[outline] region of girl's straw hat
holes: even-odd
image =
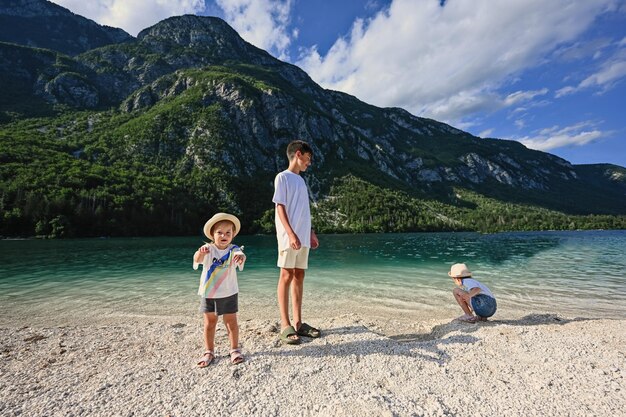
[[[471,273],[467,266],[463,263],[458,263],[453,265],[452,265],[451,269],[448,273],[449,276],[453,278],[460,278],[471,277]]]
[[[211,240],[213,240],[212,233],[212,229],[217,222],[224,221],[229,221],[233,223],[234,227],[233,234],[233,239],[237,235],[240,229],[240,222],[238,218],[233,215],[225,213],[217,213],[206,222],[203,229],[205,235]]]

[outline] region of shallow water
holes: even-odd
[[[499,314],[505,311],[551,312],[584,317],[626,317],[623,307],[626,300],[626,231],[504,233],[491,235],[468,233],[326,235],[320,237],[321,247],[311,253],[305,284],[305,309],[322,310],[326,313],[361,311],[431,318],[457,311],[450,293],[454,285],[447,275],[451,263],[466,262],[478,280],[489,286],[498,300]],[[200,273],[192,269],[191,255],[202,242],[200,238],[147,238],[56,240],[0,240],[0,315],[3,323],[12,323],[25,317],[82,317],[109,315],[146,316],[195,314],[197,307],[196,291]],[[276,243],[274,236],[238,236],[235,243],[244,245],[248,258],[245,270],[239,273],[240,304],[276,310]]]

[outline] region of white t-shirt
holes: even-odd
[[[274,181],[275,190],[272,201],[276,204],[281,204],[285,206],[288,219],[292,229],[299,239],[302,247],[310,247],[311,231],[311,218],[308,191],[306,184],[301,176],[288,170],[278,173]],[[289,248],[289,237],[278,215],[278,210],[275,211],[275,220],[279,252]]]
[[[481,291],[480,294],[484,294],[489,296],[495,299],[494,295],[492,293],[487,286],[472,278],[464,278],[462,283],[468,293],[471,289],[478,287]]]
[[[220,250],[212,243],[208,245],[209,252],[205,254],[202,262],[203,270],[200,279],[198,294],[206,298],[224,298],[238,293],[238,287],[236,266],[233,260],[234,245],[230,244],[226,249]],[[243,270],[245,259],[245,254],[243,263],[237,266],[239,270]],[[194,261],[193,268],[198,269],[199,264]],[[228,254],[229,256],[222,262],[219,261]],[[213,268],[214,262],[216,266]]]

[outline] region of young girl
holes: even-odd
[[[475,279],[471,278],[471,273],[466,265],[462,263],[457,263],[452,266],[448,274],[454,281],[457,286],[453,291],[454,296],[457,302],[460,306],[465,314],[457,318],[457,320],[470,323],[478,321],[485,321],[495,313],[497,308],[497,304],[495,298],[489,288]],[[473,316],[472,310],[477,315]]]
[[[217,213],[204,225],[204,234],[214,242],[201,246],[195,253],[193,267],[197,270],[199,263],[203,266],[198,293],[201,297],[200,311],[204,314],[204,342],[205,352],[197,363],[198,367],[205,367],[210,365],[215,358],[214,349],[215,334],[218,316],[222,315],[227,331],[230,343],[230,359],[233,364],[238,364],[244,361],[244,357],[239,348],[239,332],[237,320],[238,304],[238,288],[236,266],[242,271],[246,258],[241,248],[230,243],[240,229],[240,222],[236,216],[224,213]]]

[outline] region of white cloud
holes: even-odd
[[[555,96],[557,98],[558,98],[569,95],[575,93],[578,89],[574,87],[570,86],[566,86],[556,91]]]
[[[580,87],[585,88],[597,86],[608,88],[608,86],[626,76],[626,59],[621,61],[607,62],[598,72],[588,77],[580,83]]]
[[[599,89],[600,92],[604,92],[608,90],[623,78],[626,77],[626,60],[606,61],[597,72],[589,76],[583,80],[576,86],[566,86],[558,90],[555,95],[557,98],[576,93],[582,90],[593,88]]]
[[[529,148],[542,151],[546,151],[567,146],[579,146],[587,144],[601,138],[608,136],[610,132],[604,132],[598,129],[593,122],[587,121],[563,128],[556,126],[540,130],[536,135],[529,137],[515,138]]]
[[[178,15],[199,13],[204,10],[204,0],[88,0],[51,0],[55,3],[67,8],[75,13],[95,21],[100,24],[120,28],[135,36],[142,30],[153,25],[166,18]]]
[[[484,138],[487,137],[491,137],[494,131],[494,129],[486,129],[478,134],[478,137]]]
[[[517,91],[504,97],[494,91],[480,90],[463,90],[450,97],[446,97],[428,105],[428,113],[423,114],[436,119],[447,121],[457,127],[469,124],[462,119],[467,115],[485,111],[491,112],[517,105],[530,102],[527,107],[535,107],[541,105],[545,105],[545,101],[532,101],[537,97],[547,94],[549,90],[546,88],[539,90]],[[520,107],[513,111],[520,111]]]
[[[575,39],[588,28],[597,16],[614,5],[616,0],[591,0],[583,2],[572,0],[514,0],[504,1],[482,0],[458,0],[447,2],[442,8],[439,1],[393,0],[392,4],[371,19],[355,21],[350,34],[338,40],[324,56],[314,46],[297,62],[322,86],[352,94],[367,102],[380,106],[396,106],[405,108],[415,114],[434,118],[459,126],[464,118],[476,112],[497,110],[548,93],[545,89],[532,92],[517,92],[507,96],[498,91],[504,86],[510,85],[522,71],[540,65],[557,47]]]
[[[535,97],[544,95],[548,93],[548,88],[542,88],[544,89],[533,91],[519,91],[509,94],[505,99],[503,103],[505,107],[509,107],[527,101],[534,99]]]
[[[597,59],[602,55],[604,50],[612,45],[610,38],[598,38],[580,42],[558,48],[554,53],[554,56],[565,61],[574,61],[584,59],[590,57]]]
[[[298,36],[297,29],[291,32],[288,28],[293,1],[289,0],[216,0],[217,5],[224,11],[225,19],[240,35],[245,40],[260,48],[265,49],[284,60],[289,59],[288,48],[293,38]]]
[[[626,50],[622,49],[617,52],[613,56],[602,63],[594,73],[588,76],[577,85],[564,87],[556,91],[555,97],[560,97],[576,93],[583,90],[590,89],[595,89],[602,93],[607,91],[624,78],[626,78]]]

